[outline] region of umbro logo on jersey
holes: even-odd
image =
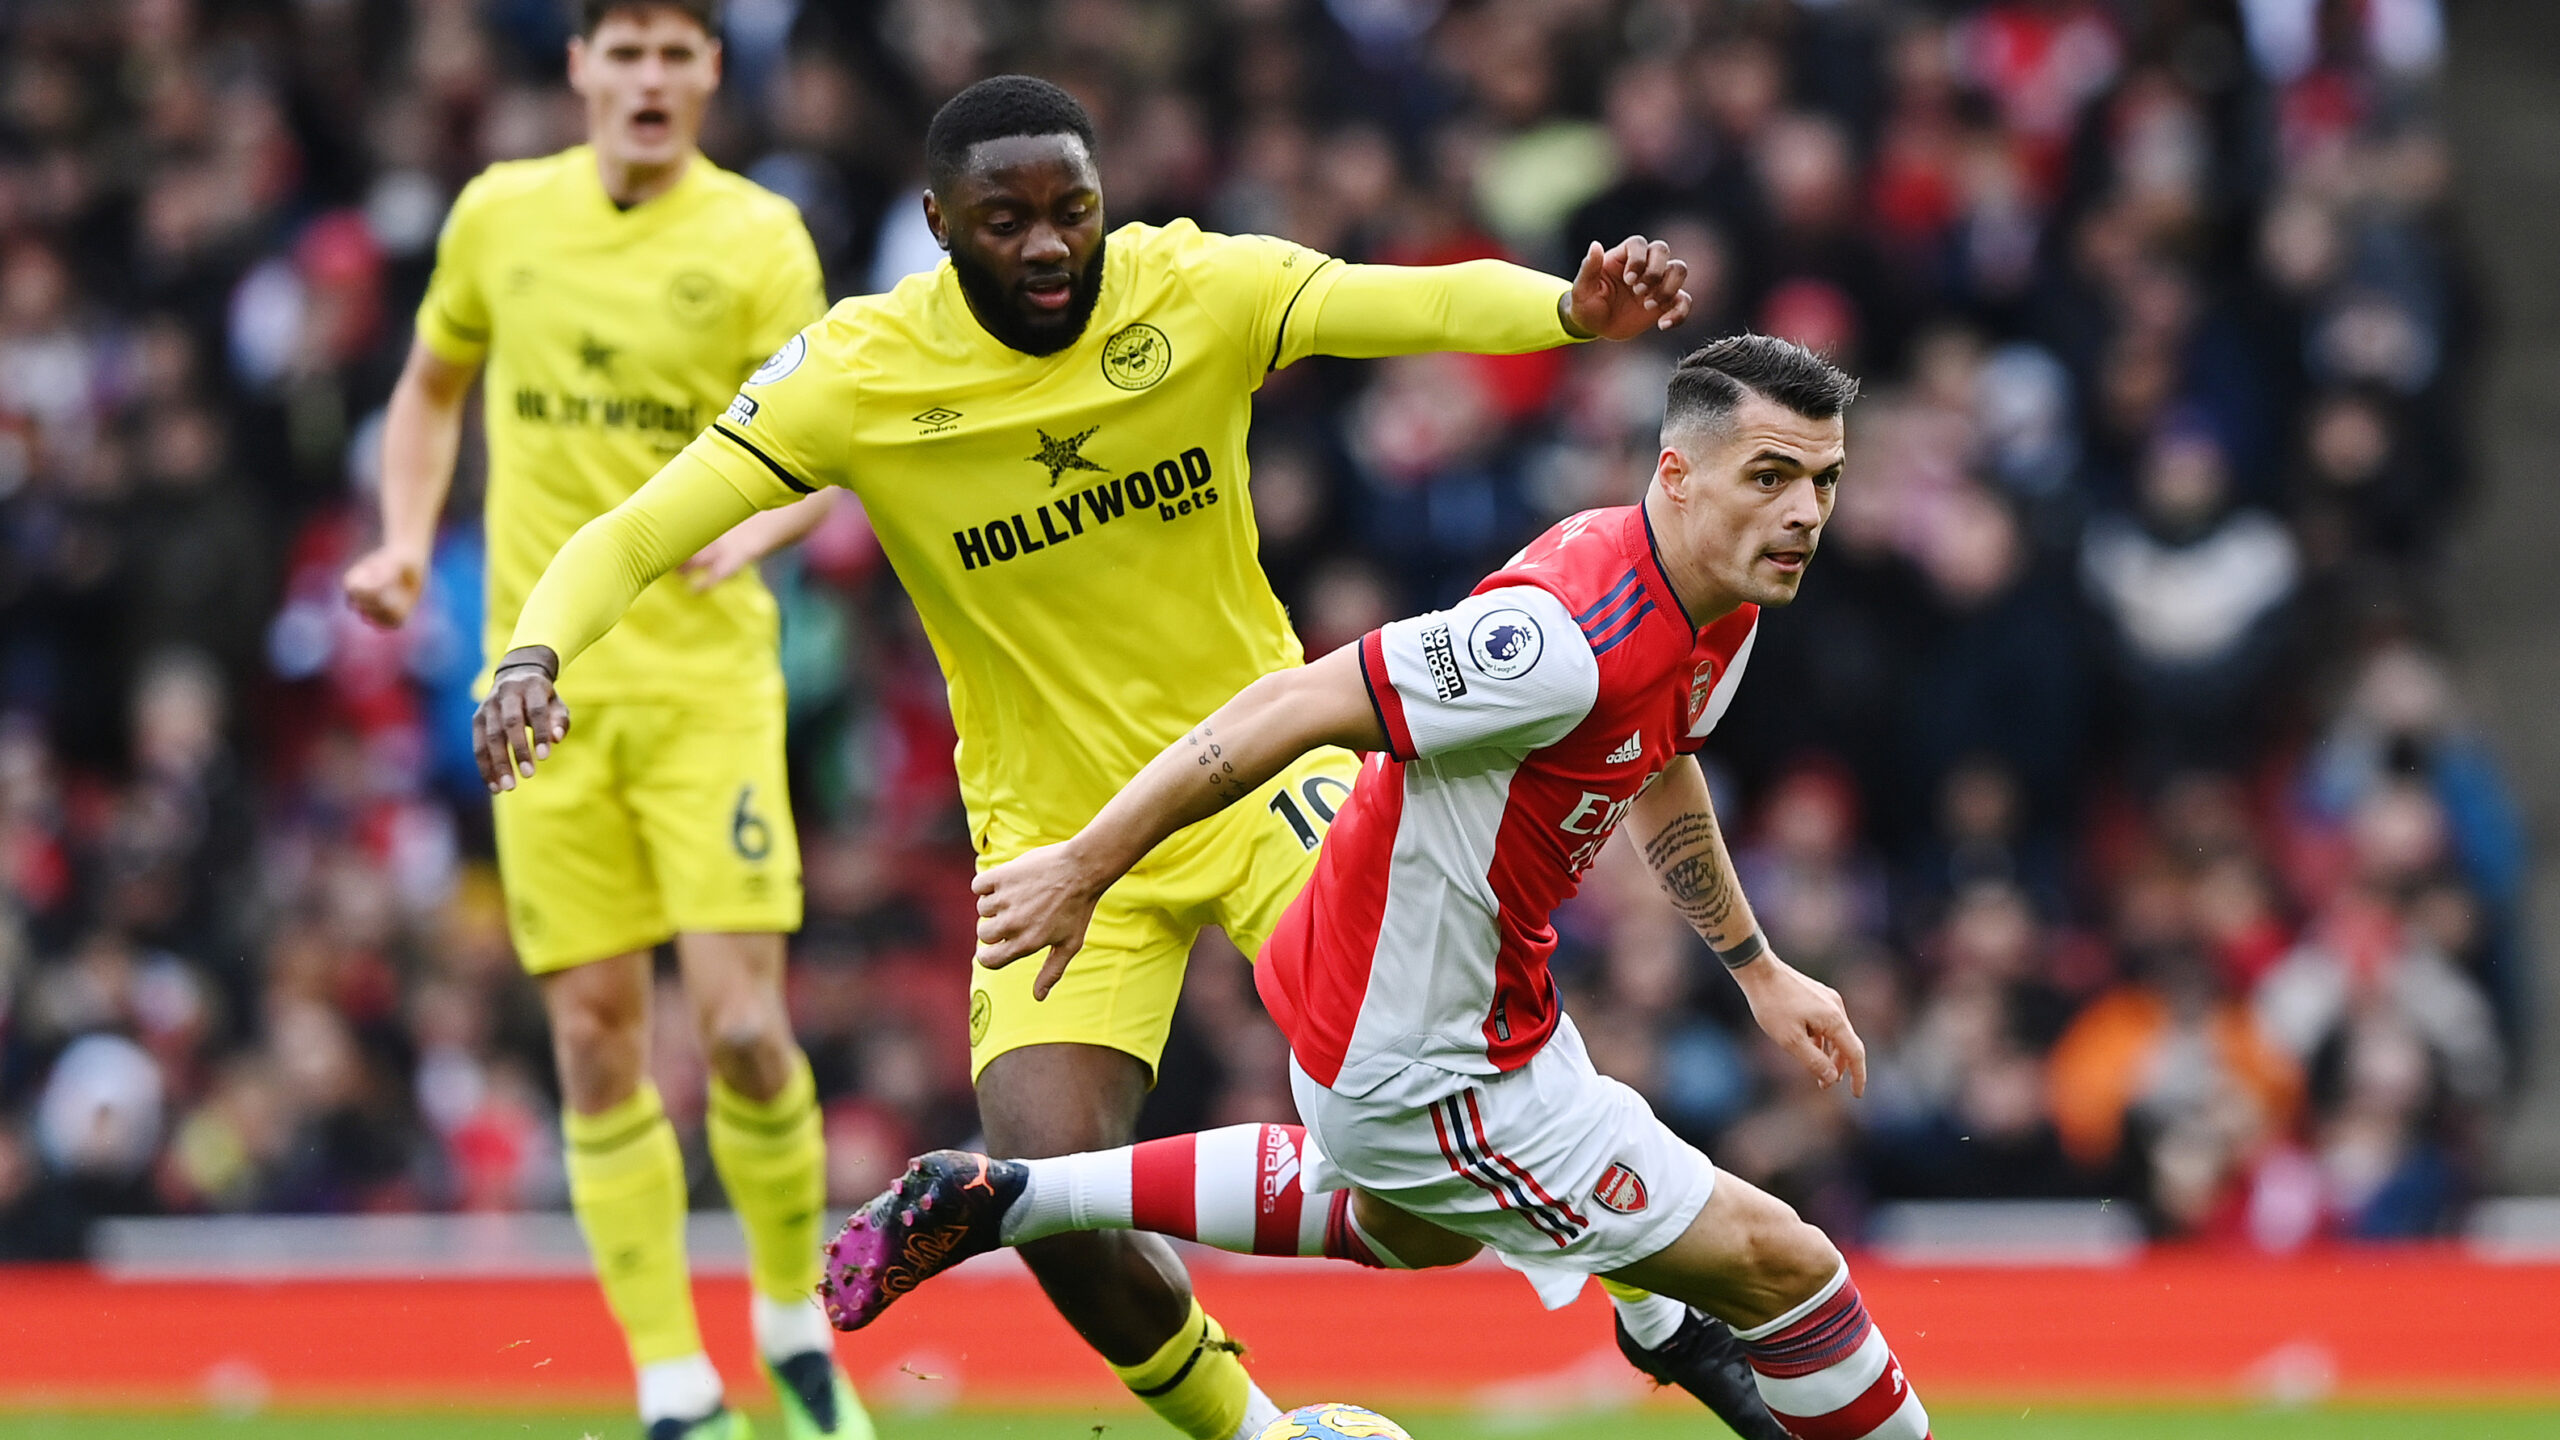
[[[1629,735],[1626,740],[1608,754],[1603,761],[1608,764],[1622,764],[1635,762],[1643,757],[1643,749],[1640,731]]]
[[[956,421],[962,417],[962,413],[945,406],[937,405],[910,417],[914,422],[925,428],[919,433],[928,434],[944,433],[956,428]]]
[[[610,372],[620,347],[604,344],[590,333],[584,335],[579,346],[580,362],[582,369],[605,372]]]

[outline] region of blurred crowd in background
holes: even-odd
[[[838,295],[875,291],[938,259],[918,214],[919,137],[935,103],[983,73],[1027,69],[1067,83],[1098,117],[1110,217],[1277,233],[1356,260],[1427,264],[1496,254],[1564,272],[1590,240],[1663,237],[1689,262],[1698,318],[1672,338],[1531,356],[1302,363],[1262,392],[1252,486],[1268,566],[1314,653],[1455,595],[1560,516],[1635,499],[1650,468],[1666,366],[1682,349],[1745,327],[1799,338],[1866,378],[1837,515],[1797,606],[1768,617],[1746,685],[1707,756],[1746,883],[1778,952],[1845,992],[1874,1066],[1865,1100],[1818,1092],[1769,1045],[1622,841],[1563,915],[1559,974],[1595,1056],[1719,1160],[1851,1235],[1875,1204],[1908,1198],[2118,1196],[2161,1234],[2280,1250],[2323,1238],[2430,1235],[2458,1225],[2516,1066],[2531,958],[2520,950],[2521,822],[2441,642],[2441,561],[2472,474],[2463,420],[2480,316],[2448,209],[2439,0],[729,0],[726,87],[705,148],[801,205]],[[480,608],[475,459],[468,457],[423,614],[403,633],[369,630],[338,597],[338,570],[371,539],[375,442],[446,203],[479,166],[576,142],[560,0],[0,0],[0,1259],[72,1255],[101,1214],[533,1209],[564,1204],[546,1036],[507,940],[465,730]],[[810,906],[789,992],[826,1101],[835,1197],[863,1198],[910,1152],[973,1134],[964,1027],[970,870],[937,671],[858,512],[778,564]],[[1147,1123],[1158,1132],[1288,1115],[1282,1050],[1232,949],[1205,939]],[[713,1205],[698,1129],[702,1072],[678,1004],[661,1004],[655,1066]]]

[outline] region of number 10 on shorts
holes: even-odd
[[[1313,851],[1320,845],[1323,833],[1319,825],[1329,828],[1335,817],[1338,800],[1349,793],[1349,786],[1333,775],[1315,775],[1305,778],[1293,791],[1285,785],[1274,793],[1267,808],[1286,823],[1304,850]]]

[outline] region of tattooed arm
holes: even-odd
[[[1166,838],[1251,793],[1309,750],[1328,743],[1365,751],[1385,750],[1388,740],[1363,678],[1356,645],[1345,647],[1311,664],[1261,677],[1149,763],[1074,838],[1036,849],[978,875],[978,962],[996,969],[1045,948],[1050,952],[1033,989],[1043,1000],[1081,943],[1095,903],[1106,889]]]
[[[1682,757],[1665,770],[1638,800],[1630,816],[1636,834],[1651,832],[1644,844],[1644,857],[1684,918],[1733,969],[1739,970],[1759,954],[1757,923],[1739,885],[1700,769],[1693,757]]]
[[[1763,1031],[1803,1062],[1824,1088],[1847,1076],[1862,1096],[1866,1077],[1865,1053],[1836,990],[1798,972],[1769,950],[1737,879],[1702,772],[1693,756],[1675,760],[1638,799],[1629,815],[1631,837],[1642,837],[1643,854],[1682,915],[1715,951],[1742,988]]]

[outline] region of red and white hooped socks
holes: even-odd
[[[1352,1215],[1349,1190],[1308,1193],[1300,1185],[1302,1126],[1251,1124],[1181,1135],[1116,1149],[1021,1161],[1030,1172],[1025,1190],[1005,1214],[999,1231],[1004,1245],[1018,1245],[1063,1232],[1108,1229],[1141,1229],[1241,1254],[1337,1258],[1377,1268],[1406,1268],[1363,1233]]]
[[[1735,1332],[1744,1345],[1761,1396],[1779,1423],[1802,1440],[1930,1440],[1928,1415],[1884,1339],[1868,1315],[1845,1265],[1816,1295],[1768,1324]]]

